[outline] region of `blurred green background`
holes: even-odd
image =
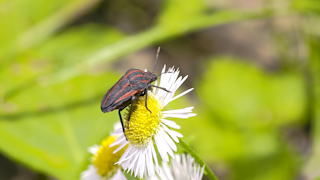
[[[57,179],[66,180],[78,179],[80,172],[87,168],[89,156],[88,147],[98,143],[108,135],[119,118],[116,112],[104,114],[100,111],[100,101],[104,94],[122,75],[128,68],[152,69],[155,61],[156,47],[162,47],[156,71],[158,75],[163,65],[179,67],[182,75],[190,75],[181,91],[194,86],[194,91],[184,98],[180,98],[170,105],[169,108],[182,108],[188,106],[195,106],[196,117],[185,120],[177,119],[186,141],[207,162],[219,179],[254,180],[320,179],[320,0],[314,0],[187,0],[57,0],[53,1],[31,0],[0,0],[0,179],[19,180]]]

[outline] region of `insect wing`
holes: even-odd
[[[140,70],[140,71],[135,73],[135,74],[130,77],[130,85],[132,86],[133,90],[138,90],[143,91],[146,87],[147,89],[148,84],[153,81],[151,79],[151,78],[148,73],[145,72]]]
[[[153,73],[147,72],[142,71],[138,69],[129,69],[125,74],[123,77],[121,77],[119,81],[110,89],[108,91],[103,98],[101,102],[101,110],[104,112],[109,112],[116,109],[122,109],[128,105],[132,102],[132,97],[141,95],[151,82],[154,81],[153,78],[156,77]]]
[[[132,90],[127,92],[113,103],[115,107],[116,105],[117,109],[121,109],[124,108],[129,105],[132,101],[133,96],[139,95],[141,91],[137,90]]]
[[[126,92],[131,91],[132,88],[131,87],[127,78],[122,77],[113,87],[109,89],[107,93],[105,94],[101,102],[101,110],[104,112],[109,112],[115,109],[119,109],[115,104],[114,102],[126,93]]]

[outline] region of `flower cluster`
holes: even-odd
[[[160,79],[159,86],[168,90],[168,92],[158,88],[154,88],[153,90],[148,92],[147,100],[148,110],[145,105],[145,100],[146,96],[140,96],[132,105],[132,111],[129,122],[127,122],[129,112],[126,112],[124,119],[125,132],[123,133],[121,126],[116,128],[115,130],[107,140],[103,141],[101,145],[90,149],[90,152],[93,154],[92,163],[87,170],[82,173],[82,180],[110,179],[115,176],[119,179],[123,179],[124,177],[120,169],[138,178],[157,179],[172,179],[171,176],[175,179],[201,179],[203,172],[199,165],[196,165],[190,155],[186,157],[173,154],[177,149],[176,143],[179,143],[179,138],[184,137],[174,129],[181,129],[178,124],[169,118],[188,118],[197,115],[192,112],[193,107],[187,107],[182,109],[166,110],[169,103],[193,90],[193,88],[187,90],[175,96],[175,93],[187,78],[186,75],[183,79],[179,74],[179,69],[175,70],[173,66],[166,71],[166,66],[163,67]],[[168,164],[170,158],[171,155],[172,164],[170,172]],[[155,86],[159,85],[155,81]],[[160,159],[157,158],[160,154]]]
[[[156,176],[147,177],[147,180],[170,180],[174,179],[177,180],[201,180],[203,175],[204,167],[203,165],[202,169],[194,160],[190,155],[180,154],[182,155],[175,155],[175,159],[172,159],[171,167],[167,164],[163,163],[159,171]]]
[[[126,178],[123,174],[119,165],[115,165],[115,164],[120,158],[123,153],[127,147],[123,147],[121,150],[116,153],[113,153],[117,146],[113,147],[109,147],[111,143],[113,143],[119,134],[114,134],[104,139],[100,145],[95,145],[89,148],[88,151],[93,155],[91,159],[91,163],[86,171],[82,172],[81,176],[81,180],[108,180],[106,179],[115,180],[126,180]],[[114,128],[117,129],[122,126],[119,124],[121,123],[117,123]]]

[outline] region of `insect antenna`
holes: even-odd
[[[157,63],[157,62],[159,55],[160,51],[160,47],[158,47],[156,57],[155,65],[152,73],[154,73]]]
[[[154,68],[152,73],[154,73],[157,63],[158,57],[159,57],[160,49],[162,48],[158,47],[156,56],[156,60]],[[173,73],[171,72],[165,72],[161,73],[158,75],[157,76],[157,77],[165,73]]]
[[[174,73],[170,71],[171,72],[165,72],[161,73],[158,75],[157,76],[157,77],[163,74],[168,73]]]

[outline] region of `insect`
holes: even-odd
[[[121,111],[129,105],[131,105],[128,117],[127,126],[129,130],[129,124],[130,118],[132,111],[132,104],[137,100],[139,96],[145,96],[145,106],[148,111],[152,113],[148,108],[147,104],[148,90],[150,90],[154,87],[161,89],[165,91],[170,92],[166,89],[152,84],[151,83],[157,80],[157,76],[153,73],[155,69],[160,50],[160,46],[157,51],[156,60],[153,72],[148,71],[148,72],[143,71],[138,69],[130,69],[119,79],[117,83],[110,88],[104,96],[101,102],[101,111],[105,113],[118,109],[120,120],[122,127],[124,135],[125,131],[121,114]]]

